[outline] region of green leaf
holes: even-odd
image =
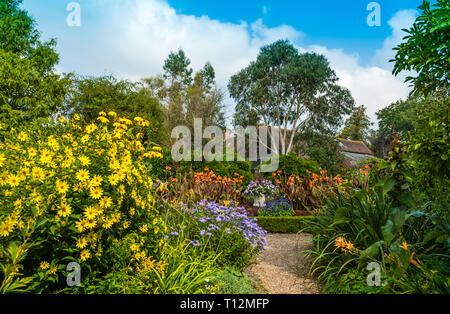
[[[390,220],[389,219],[385,226],[381,227],[382,234],[385,242],[389,245],[395,237],[395,228],[393,222]]]
[[[360,252],[360,257],[363,258],[368,258],[376,256],[380,251],[380,249],[383,245],[386,242],[382,241],[378,241],[370,246],[365,250]]]

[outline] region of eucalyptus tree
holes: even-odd
[[[259,124],[269,127],[270,138],[275,139],[274,135],[278,132],[281,144],[280,150],[273,153],[286,154],[292,150],[295,136],[298,131],[318,124],[336,127],[342,123],[343,116],[350,113],[354,105],[354,101],[349,90],[338,85],[338,79],[325,57],[314,53],[300,53],[288,40],[281,40],[272,44],[262,47],[256,60],[231,78],[228,87],[231,96],[236,102],[235,125],[247,126],[252,123]]]

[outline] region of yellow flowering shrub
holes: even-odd
[[[153,182],[149,175],[152,158],[161,158],[161,149],[143,141],[144,128],[149,126],[149,121],[138,117],[133,120],[118,116],[115,112],[100,112],[97,123],[84,126],[79,124],[77,114],[70,121],[61,116],[56,123],[51,123],[36,130],[32,129],[12,130],[4,134],[0,144],[0,262],[2,269],[0,276],[0,293],[25,289],[37,292],[49,292],[66,291],[67,263],[78,262],[82,270],[80,291],[87,291],[89,285],[106,279],[117,264],[117,250],[111,249],[119,243],[127,243],[127,247],[122,247],[122,254],[128,269],[139,269],[142,265],[155,264],[163,271],[164,262],[157,259],[165,243],[162,234],[167,228],[156,209],[152,190]]]

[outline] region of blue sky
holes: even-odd
[[[70,12],[66,8],[71,0],[24,0],[23,6],[35,19],[44,38],[56,38],[58,43],[57,49],[60,54],[60,61],[57,70],[61,72],[74,72],[85,75],[98,75],[113,74],[121,78],[136,80],[161,73],[163,61],[171,51],[183,48],[191,60],[194,70],[200,68],[206,61],[210,61],[216,70],[218,86],[225,90],[229,77],[255,59],[261,47],[279,39],[290,39],[300,51],[312,51],[324,54],[339,77],[342,85],[350,89],[358,105],[362,104],[368,107],[370,116],[374,119],[376,111],[407,95],[410,89],[403,83],[403,77],[393,77],[391,73],[392,65],[387,62],[393,55],[392,48],[400,43],[404,35],[401,29],[412,25],[422,0],[378,0],[381,10],[381,26],[369,27],[367,21],[369,0],[274,1],[238,0],[221,1],[203,0],[77,0],[80,6],[81,27],[70,27],[65,20]],[[233,110],[232,100],[226,98],[229,113]]]

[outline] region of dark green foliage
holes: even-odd
[[[406,139],[409,132],[414,130],[416,121],[416,116],[415,111],[417,104],[424,98],[410,98],[405,101],[400,100],[394,103],[387,107],[382,109],[376,113],[378,121],[379,131],[383,133],[390,134],[393,128],[397,133],[399,133],[402,139]]]
[[[209,285],[214,286],[219,286],[219,290],[215,293],[222,294],[256,294],[257,292],[253,288],[249,278],[246,274],[239,271],[231,268],[232,269],[226,269],[222,271],[215,273],[213,279],[209,283]]]
[[[371,287],[367,285],[367,277],[369,274],[369,272],[362,269],[351,269],[346,273],[336,278],[329,278],[325,284],[321,293],[328,294],[367,294],[388,293],[384,287]]]
[[[339,142],[332,132],[325,131],[325,134],[310,129],[298,134],[295,139],[295,151],[301,155],[309,156],[310,160],[317,162],[318,166],[323,169],[326,169],[330,174],[335,175],[339,173],[342,156],[341,157]]]
[[[314,218],[311,216],[304,216],[282,217],[266,217],[258,216],[257,221],[258,225],[265,230],[270,233],[297,233],[301,230],[306,227],[306,222]]]
[[[393,74],[397,75],[402,71],[414,71],[418,73],[417,77],[408,76],[405,82],[410,82],[414,88],[413,93],[423,93],[427,94],[442,88],[448,88],[450,68],[450,4],[449,0],[439,0],[431,6],[430,1],[424,0],[422,5],[418,7],[422,12],[410,29],[403,29],[407,33],[404,38],[404,42],[394,49],[398,52],[392,61],[395,62]]]
[[[279,165],[278,170],[280,170],[285,174],[289,176],[293,174],[293,175],[297,175],[302,178],[306,176],[308,171],[315,173],[318,173],[320,170],[317,161],[304,159],[298,156],[294,151],[286,155],[282,155],[278,156],[279,161]],[[270,178],[272,177],[271,173],[264,173],[263,176]],[[270,160],[265,163],[270,163]]]

